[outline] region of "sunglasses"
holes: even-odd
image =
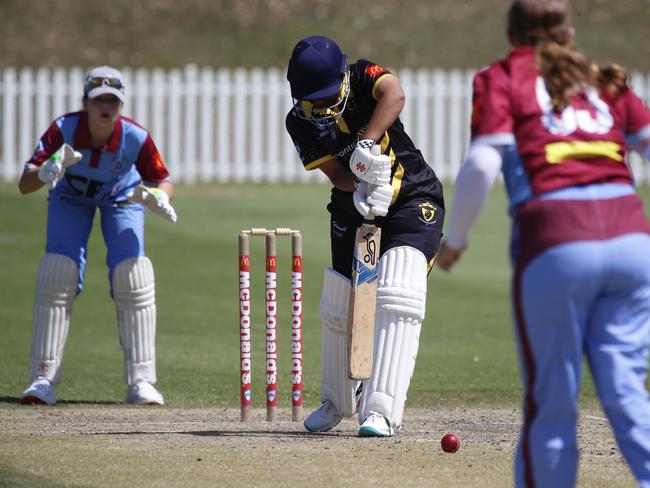
[[[121,80],[114,78],[91,78],[87,80],[86,79],[85,88],[86,93],[93,89],[103,86],[107,86],[124,92],[124,84]]]

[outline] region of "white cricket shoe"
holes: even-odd
[[[55,391],[55,387],[47,377],[39,376],[22,394],[20,401],[21,404],[26,405],[30,404],[49,405],[55,405],[57,401]]]
[[[319,408],[310,414],[304,421],[304,425],[307,430],[311,432],[326,432],[330,430],[340,423],[343,417],[338,412],[334,404],[330,401],[326,399]]]
[[[371,411],[362,424],[359,431],[359,437],[390,437],[394,435],[394,431],[388,419],[379,413]]]
[[[134,384],[129,386],[126,401],[127,404],[150,405],[164,405],[164,399],[161,393],[150,383],[144,380],[139,380]]]

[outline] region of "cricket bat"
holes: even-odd
[[[372,373],[375,319],[376,295],[378,276],[378,264],[381,236],[381,229],[374,224],[374,215],[369,214],[356,232],[351,281],[347,330],[348,340],[348,375],[351,380],[364,380],[370,378]],[[380,146],[373,146],[372,151],[376,155]]]

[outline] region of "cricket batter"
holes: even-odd
[[[405,131],[399,117],[405,98],[399,81],[389,70],[371,61],[361,60],[351,64],[334,40],[321,36],[311,36],[299,41],[292,52],[287,75],[295,105],[286,116],[286,126],[306,170],[318,169],[326,174],[333,185],[329,206],[332,266],[325,271],[320,307],[322,331],[321,406],[304,421],[306,429],[313,432],[325,432],[333,428],[344,418],[359,412],[360,436],[392,436],[401,425],[406,397],[417,355],[421,325],[425,315],[427,275],[439,246],[444,216],[443,192],[441,183]],[[360,404],[356,405],[359,383],[348,379],[346,363],[348,303],[353,252],[356,229],[370,212],[376,216],[376,223],[382,229],[381,252],[378,275],[373,374],[371,379],[363,382]],[[381,155],[371,155],[371,147],[376,144],[381,147]]]

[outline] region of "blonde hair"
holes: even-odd
[[[540,73],[546,83],[555,110],[560,111],[569,105],[571,97],[587,84],[616,94],[623,88],[627,80],[627,74],[618,64],[602,67],[594,64],[582,53],[574,48],[571,43],[572,39],[571,10],[569,0],[515,0],[511,3],[508,13],[508,32],[512,41],[520,45],[530,45],[536,47],[536,55]]]

